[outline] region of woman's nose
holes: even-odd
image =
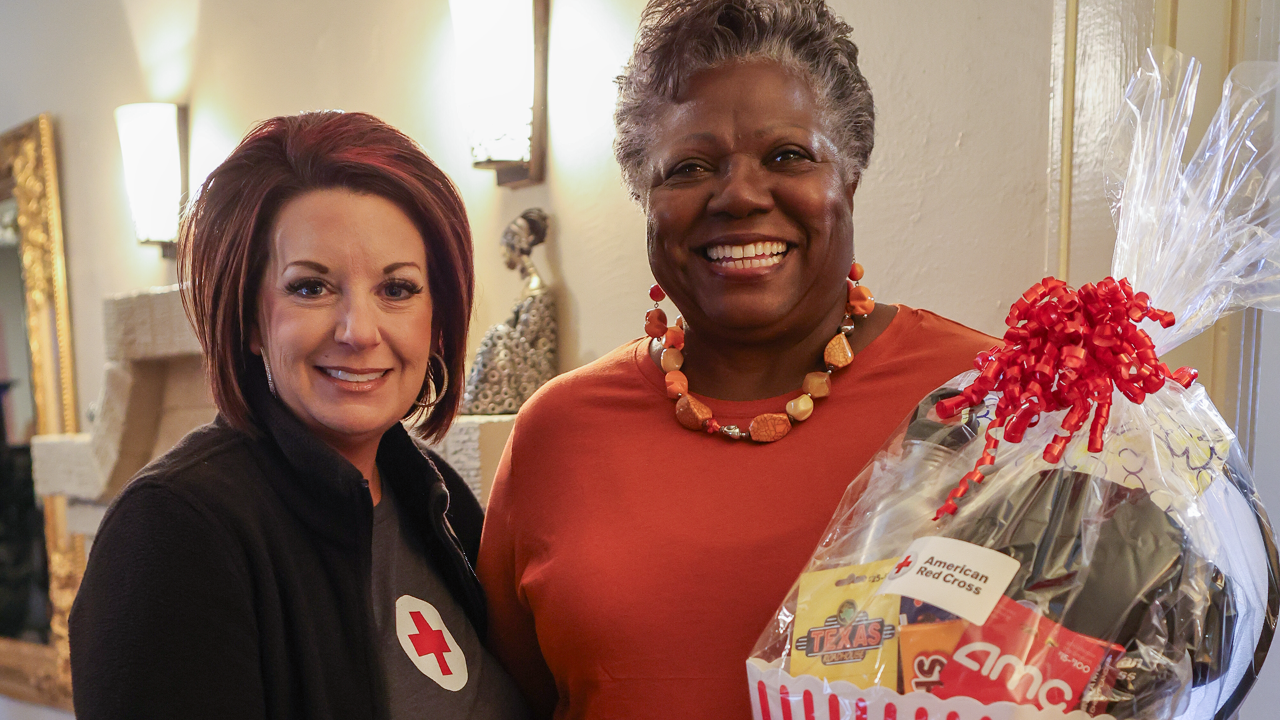
[[[769,173],[759,163],[744,159],[731,161],[726,167],[719,181],[719,185],[708,205],[708,211],[714,214],[723,214],[736,218],[741,218],[760,213],[766,213],[774,207],[774,201],[769,180]]]
[[[360,349],[380,343],[380,332],[378,322],[378,312],[371,301],[357,298],[347,301],[342,307],[335,329],[335,341]]]

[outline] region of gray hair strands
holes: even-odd
[[[823,120],[840,153],[842,171],[847,181],[857,181],[866,167],[874,142],[874,107],[871,91],[857,64],[858,49],[848,36],[852,29],[828,9],[823,0],[652,0],[643,12],[635,52],[618,81],[619,97],[615,114],[615,155],[632,198],[644,204],[649,190],[645,167],[657,124],[665,108],[676,101],[683,87],[695,73],[735,62],[773,61],[806,77],[818,100]]]

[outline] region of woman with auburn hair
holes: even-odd
[[[744,662],[815,547],[847,486],[921,397],[965,369],[994,340],[929,312],[874,301],[854,260],[853,199],[873,146],[873,103],[848,26],[820,0],[652,0],[644,13],[635,52],[620,81],[615,151],[627,186],[647,216],[649,263],[657,284],[641,338],[543,387],[521,410],[491,494],[478,569],[489,599],[493,648],[524,690],[537,718],[751,718]],[[655,304],[666,296],[683,315],[671,323]]]
[[[481,643],[487,624],[484,596],[473,570],[483,512],[457,473],[411,438],[401,421],[412,420],[424,438],[443,437],[458,407],[467,328],[473,297],[472,245],[465,209],[451,181],[408,137],[366,113],[321,112],[271,119],[257,126],[208,178],[184,221],[178,260],[184,304],[203,348],[218,416],[139,472],[109,510],[98,533],[69,622],[75,709],[78,718],[521,718],[526,711],[509,678]]]

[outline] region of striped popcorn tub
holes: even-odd
[[[925,692],[914,692],[904,696],[887,688],[875,687],[864,690],[844,681],[828,683],[811,676],[792,677],[779,668],[771,668],[757,662],[748,662],[748,676],[752,691],[752,707],[755,720],[961,720],[967,718],[994,720],[1039,720],[1043,718],[1082,720],[1092,717],[1082,711],[1074,711],[1066,715],[1056,712],[1045,712],[1031,706],[1002,702],[988,706],[969,698],[957,698],[952,701],[943,700]],[[1095,717],[1109,720],[1109,714]]]

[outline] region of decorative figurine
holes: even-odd
[[[544,242],[547,229],[547,215],[540,209],[528,209],[506,227],[501,240],[507,268],[519,270],[525,282],[524,290],[509,319],[488,329],[482,339],[466,384],[461,410],[462,414],[491,415],[515,413],[534,391],[558,372],[558,348],[555,298],[539,274],[530,257],[533,247]]]

